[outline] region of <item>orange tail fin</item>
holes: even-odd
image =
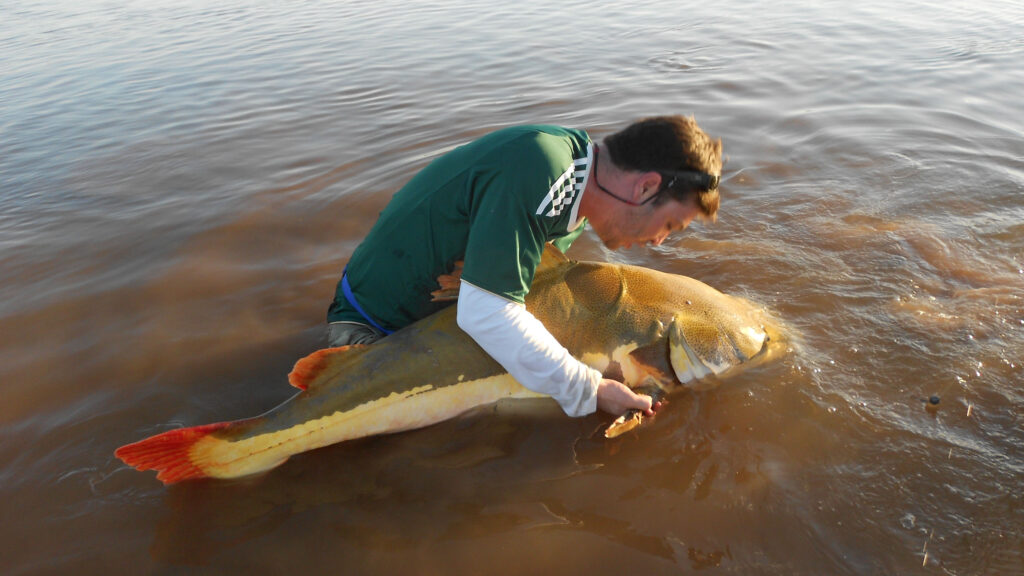
[[[171,430],[119,448],[115,451],[115,455],[127,464],[138,470],[158,470],[157,479],[165,484],[169,484],[189,479],[203,478],[209,476],[193,460],[190,453],[195,444],[212,433],[233,425],[233,423],[223,422],[187,428]]]

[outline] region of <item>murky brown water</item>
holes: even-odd
[[[230,2],[215,6],[40,1],[0,7],[0,512],[0,573],[90,573],[599,574],[692,572],[740,574],[1024,574],[1024,123],[1019,102],[1024,90],[1024,7],[994,0],[959,5],[811,2],[783,8],[737,2],[686,5],[670,2],[587,4],[397,3],[386,1],[302,5]],[[323,317],[340,269],[392,193],[434,155],[502,125],[543,121],[585,128],[598,138],[643,114],[694,113],[706,131],[725,140],[728,179],[719,223],[694,229],[656,249],[608,253],[588,233],[570,252],[575,258],[625,261],[687,275],[767,304],[795,330],[797,344],[784,361],[748,372],[710,392],[675,397],[652,425],[615,443],[593,437],[605,418],[568,419],[545,403],[503,404],[421,431],[365,440],[304,454],[261,478],[162,487],[151,474],[129,470],[111,455],[117,446],[169,428],[256,415],[292,394],[284,378],[295,360],[321,345]],[[922,398],[940,395],[939,410],[928,412]]]

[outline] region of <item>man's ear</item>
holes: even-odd
[[[635,201],[639,203],[647,200],[654,195],[656,195],[660,189],[662,180],[662,175],[655,171],[650,171],[644,173],[638,180],[634,189]]]

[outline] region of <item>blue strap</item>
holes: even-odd
[[[365,320],[372,326],[386,335],[391,335],[394,331],[385,329],[381,326],[368,315],[358,303],[355,298],[347,278],[347,273],[343,272],[342,280],[341,280],[343,292],[346,299]]]

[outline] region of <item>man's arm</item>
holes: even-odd
[[[585,416],[599,409],[618,415],[631,408],[643,410],[649,414],[653,413],[650,397],[636,394],[622,383],[602,377],[600,373],[575,359],[525,307],[478,288],[463,280],[458,295],[457,322],[480,346],[506,369],[517,381],[530,390],[552,396],[569,416]]]

